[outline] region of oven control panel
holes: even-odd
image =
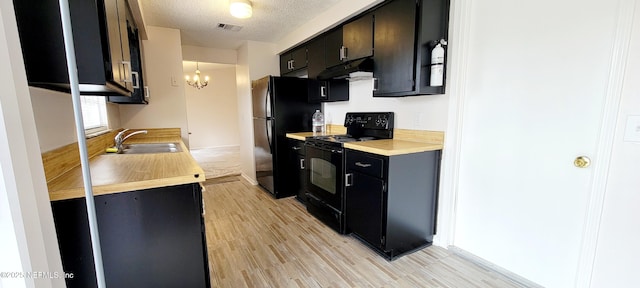
[[[394,112],[348,112],[345,117],[345,122],[344,126],[350,128],[378,129],[383,130],[388,130],[393,129],[393,120]]]

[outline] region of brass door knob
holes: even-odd
[[[578,156],[574,161],[574,165],[579,168],[586,168],[590,166],[591,162],[590,158],[586,156]]]

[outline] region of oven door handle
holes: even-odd
[[[353,173],[349,173],[345,174],[345,187],[351,187],[353,184]]]
[[[321,147],[313,145],[308,145],[307,143],[307,147],[320,150],[323,151],[330,152],[336,154],[342,154],[343,152],[343,150],[341,149],[333,149]]]

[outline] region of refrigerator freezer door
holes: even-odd
[[[252,81],[252,92],[253,114],[253,118],[264,118],[271,117],[271,102],[269,98],[269,87],[270,77],[268,76],[257,80]]]
[[[272,131],[271,129],[273,121],[259,118],[253,118],[254,130],[254,150],[256,173],[256,177],[259,184],[271,193],[275,194],[273,175],[273,157],[271,148],[273,144]]]

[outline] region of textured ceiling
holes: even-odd
[[[253,16],[248,19],[240,19],[232,17],[229,13],[229,0],[141,0],[143,13],[147,25],[179,29],[181,31],[182,45],[188,45],[226,49],[237,49],[244,40],[250,40],[268,42],[276,42],[290,32],[341,0],[252,0],[253,8]],[[238,33],[217,28],[219,23],[243,26]]]

